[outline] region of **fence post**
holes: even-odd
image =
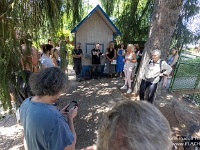
[[[196,89],[200,88],[200,87],[197,86],[200,84],[200,70],[197,76],[197,80],[196,80],[194,89]],[[198,68],[200,68],[200,63],[198,63]]]

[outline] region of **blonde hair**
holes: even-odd
[[[57,60],[58,60],[58,50],[56,49],[54,49],[52,55],[50,57],[51,59],[54,58]]]
[[[144,101],[133,101],[127,100],[117,104],[109,111],[104,115],[100,123],[98,135],[97,150],[126,150],[124,149],[131,150],[162,150],[160,149],[166,150],[170,150],[172,145],[171,140],[168,139],[171,135],[171,132],[169,124],[167,120],[156,107],[149,103]],[[114,145],[118,145],[115,148]]]
[[[108,50],[112,44],[112,46],[113,50],[114,48],[114,42],[110,41],[107,48]]]
[[[135,50],[135,46],[133,44],[129,44],[128,43],[127,48],[130,47],[132,52],[136,51]]]

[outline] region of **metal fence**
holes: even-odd
[[[181,91],[183,92],[184,90],[190,93],[193,93],[200,92],[200,62],[178,62],[176,66],[174,72],[174,74],[171,80],[170,86],[169,87],[169,91]]]

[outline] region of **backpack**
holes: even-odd
[[[91,79],[91,75],[89,70],[85,70],[84,73],[84,79],[86,80]]]
[[[162,61],[164,60],[161,59],[159,64],[160,66],[160,73],[163,73],[165,71],[163,70],[162,69]],[[163,76],[160,76],[159,78],[159,82],[162,80]],[[150,65],[151,61],[151,59],[149,62]]]

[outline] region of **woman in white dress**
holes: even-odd
[[[128,89],[127,94],[130,94],[132,92],[131,85],[131,77],[132,71],[135,66],[136,61],[137,63],[136,55],[134,51],[135,48],[133,44],[128,44],[127,47],[127,52],[125,56],[124,72],[125,78],[125,84],[119,89],[125,89],[129,88]],[[128,83],[128,87],[127,86]]]

